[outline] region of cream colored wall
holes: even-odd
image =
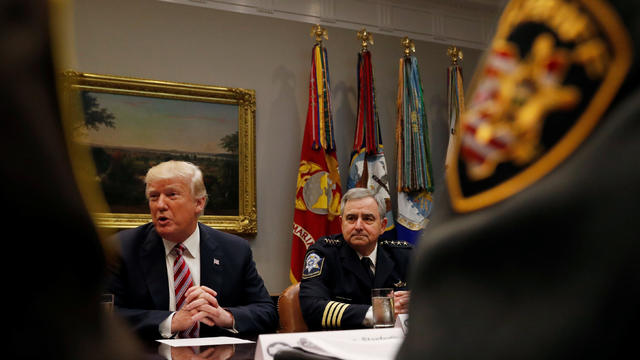
[[[256,90],[256,133],[258,232],[250,241],[258,268],[271,294],[279,294],[289,283],[288,277],[296,179],[306,114],[311,51],[314,41],[309,35],[312,24],[288,21],[148,0],[76,0],[74,4],[76,56],[74,70],[86,72],[229,87],[247,88]],[[360,48],[355,31],[326,26],[330,38],[325,43],[328,50],[331,78],[334,121],[342,182],[346,184],[349,158],[353,141],[357,99],[356,78],[357,54]],[[416,45],[431,133],[432,152],[436,186],[442,186],[443,162],[447,138],[446,69],[449,63],[446,53],[447,46],[417,41]],[[395,185],[395,105],[398,65],[401,54],[400,38],[380,35],[369,29],[374,35],[375,44],[371,47],[378,107],[391,183]],[[468,84],[480,54],[477,50],[464,49],[465,80]]]

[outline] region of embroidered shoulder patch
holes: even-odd
[[[315,277],[321,275],[324,261],[324,258],[314,252],[310,252],[305,258],[304,263],[304,267],[302,275],[303,279]]]
[[[507,6],[500,20],[496,34],[485,60],[476,71],[476,79],[470,90],[471,100],[461,119],[455,153],[447,170],[447,183],[453,208],[458,212],[474,211],[494,204],[518,193],[552,171],[577,149],[593,130],[620,88],[631,64],[631,48],[629,36],[617,13],[603,0],[513,0]]]

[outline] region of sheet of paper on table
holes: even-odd
[[[396,319],[395,326],[395,327],[402,328],[403,331],[405,335],[407,334],[408,330],[408,322],[409,322],[408,318],[408,314],[399,314]]]
[[[194,346],[223,345],[226,344],[231,344],[254,343],[252,341],[231,337],[218,336],[220,337],[189,338],[179,339],[160,339],[155,341],[175,347]]]
[[[259,336],[254,360],[272,360],[274,355],[280,350],[287,348],[298,348],[313,353],[342,359],[357,360],[393,360],[404,339],[402,328],[391,328],[308,332],[273,334],[265,334]]]

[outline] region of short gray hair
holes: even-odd
[[[145,192],[147,199],[149,198],[149,184],[156,181],[178,178],[183,179],[186,183],[190,184],[190,190],[192,195],[196,198],[205,198],[205,207],[208,199],[203,179],[203,174],[199,167],[190,162],[170,160],[170,161],[163,162],[152,167],[147,171],[145,178],[146,187]]]
[[[366,188],[355,187],[349,190],[344,194],[341,200],[340,215],[342,215],[346,204],[348,201],[353,200],[365,198],[372,198],[376,201],[381,219],[385,217],[386,211],[386,205],[383,200],[376,197],[374,192]]]

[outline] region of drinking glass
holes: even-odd
[[[105,314],[110,314],[113,312],[114,300],[114,295],[112,294],[105,293],[100,296],[100,306],[102,310],[103,310]]]
[[[395,318],[394,315],[393,292],[393,288],[376,288],[371,290],[374,328],[380,328],[393,327]]]

